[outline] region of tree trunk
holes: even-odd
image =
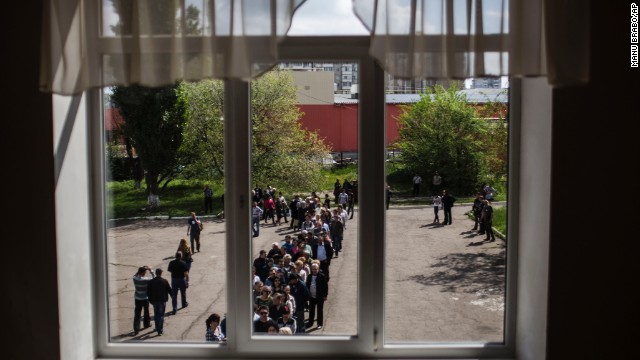
[[[142,171],[141,163],[139,158],[133,158],[133,148],[130,139],[127,137],[125,137],[125,145],[126,151],[128,158],[128,163],[131,170],[135,185],[136,190],[141,188],[141,184],[143,169]]]
[[[150,209],[157,209],[160,205],[160,201],[158,187],[158,175],[152,172],[146,172],[145,178],[147,185],[147,190],[148,200],[147,204]]]

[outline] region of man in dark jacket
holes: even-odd
[[[444,215],[445,215],[443,225],[451,225],[452,223],[452,217],[451,210],[456,200],[453,196],[449,194],[448,190],[444,190],[443,192],[442,203],[443,203]]]
[[[161,277],[162,269],[158,268],[155,271],[156,277],[150,281],[149,280],[147,291],[149,300],[153,307],[154,311],[155,330],[159,336],[163,334],[163,322],[167,300],[172,294],[172,289],[168,281]]]
[[[254,328],[254,334],[267,334],[271,326],[277,329],[277,325],[275,321],[269,316],[269,308],[265,305],[263,305],[258,308],[257,312],[260,316],[253,322]]]
[[[173,307],[172,315],[175,315],[177,308],[177,294],[180,290],[182,307],[184,308],[188,306],[186,294],[189,278],[189,273],[185,262],[181,260],[183,254],[179,251],[176,253],[175,260],[171,261],[168,266],[168,271],[171,272],[172,300],[172,309]]]
[[[299,274],[292,273],[289,279],[289,283],[291,294],[294,298],[296,306],[295,316],[296,324],[296,333],[305,333],[304,320],[304,313],[305,305],[308,300],[310,295],[308,290],[306,286],[303,282],[299,281]]]
[[[294,229],[299,228],[298,219],[298,210],[299,196],[295,194],[295,198],[290,202],[289,207],[290,212],[291,216],[291,220],[289,228]]]
[[[329,270],[331,260],[334,254],[334,250],[331,244],[331,240],[326,233],[322,233],[315,243],[311,244],[313,256],[312,258],[320,261],[320,269],[324,274],[328,283],[330,279],[330,275]]]
[[[264,282],[269,275],[269,267],[266,255],[267,255],[265,250],[261,250],[258,258],[254,259],[253,265],[255,268],[256,273],[259,277],[262,282]]]
[[[317,328],[320,329],[323,327],[323,309],[324,301],[326,301],[328,294],[328,284],[325,275],[321,273],[318,264],[315,263],[311,265],[311,273],[306,280],[306,285],[309,290],[310,295],[309,302],[309,319],[307,325],[308,329],[312,327],[314,322],[317,308]]]
[[[483,197],[479,192],[474,200],[472,207],[472,213],[474,216],[475,222],[474,226],[471,230],[478,230],[478,225],[480,225],[480,230],[482,233],[483,229],[483,225],[482,225],[480,220],[482,212],[482,209],[484,205],[484,199]]]

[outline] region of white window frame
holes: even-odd
[[[225,172],[226,195],[227,257],[235,259],[227,272],[227,283],[234,284],[235,291],[228,291],[228,321],[229,342],[225,345],[198,343],[109,343],[107,330],[108,318],[105,244],[106,234],[105,213],[102,103],[99,90],[75,97],[54,96],[54,123],[56,154],[64,146],[65,159],[56,159],[56,220],[57,228],[61,358],[67,359],[147,357],[160,358],[204,358],[209,357],[262,358],[266,354],[283,358],[319,357],[418,358],[486,358],[543,359],[545,352],[545,344],[550,176],[551,91],[544,79],[512,80],[511,85],[510,113],[511,137],[510,145],[509,232],[506,305],[505,344],[458,343],[454,344],[384,344],[384,243],[385,231],[384,210],[385,133],[384,72],[368,55],[369,39],[365,37],[315,37],[311,38],[289,38],[279,47],[282,60],[356,61],[360,62],[359,169],[360,197],[360,219],[368,219],[367,226],[359,226],[358,295],[358,330],[356,336],[320,336],[276,338],[251,337],[250,321],[236,321],[251,318],[250,283],[242,279],[249,279],[251,259],[250,242],[235,239],[250,239],[249,99],[248,84],[240,81],[226,81],[225,86],[225,162],[235,164]],[[360,240],[367,239],[367,247]]]

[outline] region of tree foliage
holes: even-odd
[[[429,180],[437,170],[442,179],[442,185],[458,194],[470,194],[476,189],[483,162],[483,140],[486,130],[481,121],[475,117],[474,107],[467,103],[465,96],[457,91],[459,86],[453,85],[448,90],[437,84],[433,93],[423,94],[419,102],[412,105],[403,107],[399,120],[400,125],[398,147],[401,151],[400,159],[408,173],[416,173]]]
[[[222,178],[224,173],[224,144],[223,107],[224,89],[223,82],[219,80],[203,80],[192,83],[182,82],[179,89],[179,95],[187,106],[186,111],[186,121],[183,132],[183,143],[180,151],[187,167],[184,172],[189,176],[211,180]]]
[[[490,183],[506,179],[508,172],[507,166],[508,164],[508,108],[507,104],[494,101],[490,101],[478,110],[478,117],[484,120],[486,131],[485,141],[483,143],[484,161],[482,171],[483,182],[488,182]]]
[[[276,70],[267,73],[251,83],[252,176],[254,182],[285,188],[290,191],[307,191],[318,188],[322,180],[320,159],[330,151],[316,133],[302,129],[299,122],[302,114],[296,104],[297,95],[291,72]],[[189,170],[201,177],[222,179],[224,172],[223,135],[223,87],[221,82],[216,80],[206,80],[196,83],[185,83],[181,85],[180,93],[188,107],[182,152],[190,159]]]
[[[122,86],[114,86],[111,98],[125,120],[121,127],[123,133],[137,153],[144,169],[148,195],[151,200],[159,194],[159,184],[163,181],[168,181],[176,175],[178,159],[177,155],[182,141],[182,131],[185,120],[185,104],[178,99],[177,92],[177,85],[157,88],[148,88],[135,85],[126,87]]]

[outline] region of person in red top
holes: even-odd
[[[268,219],[271,219],[273,225],[275,226],[274,211],[275,213],[275,204],[271,195],[267,195],[267,198],[264,203],[265,211],[266,212],[264,220],[265,220],[265,224],[267,223]]]

